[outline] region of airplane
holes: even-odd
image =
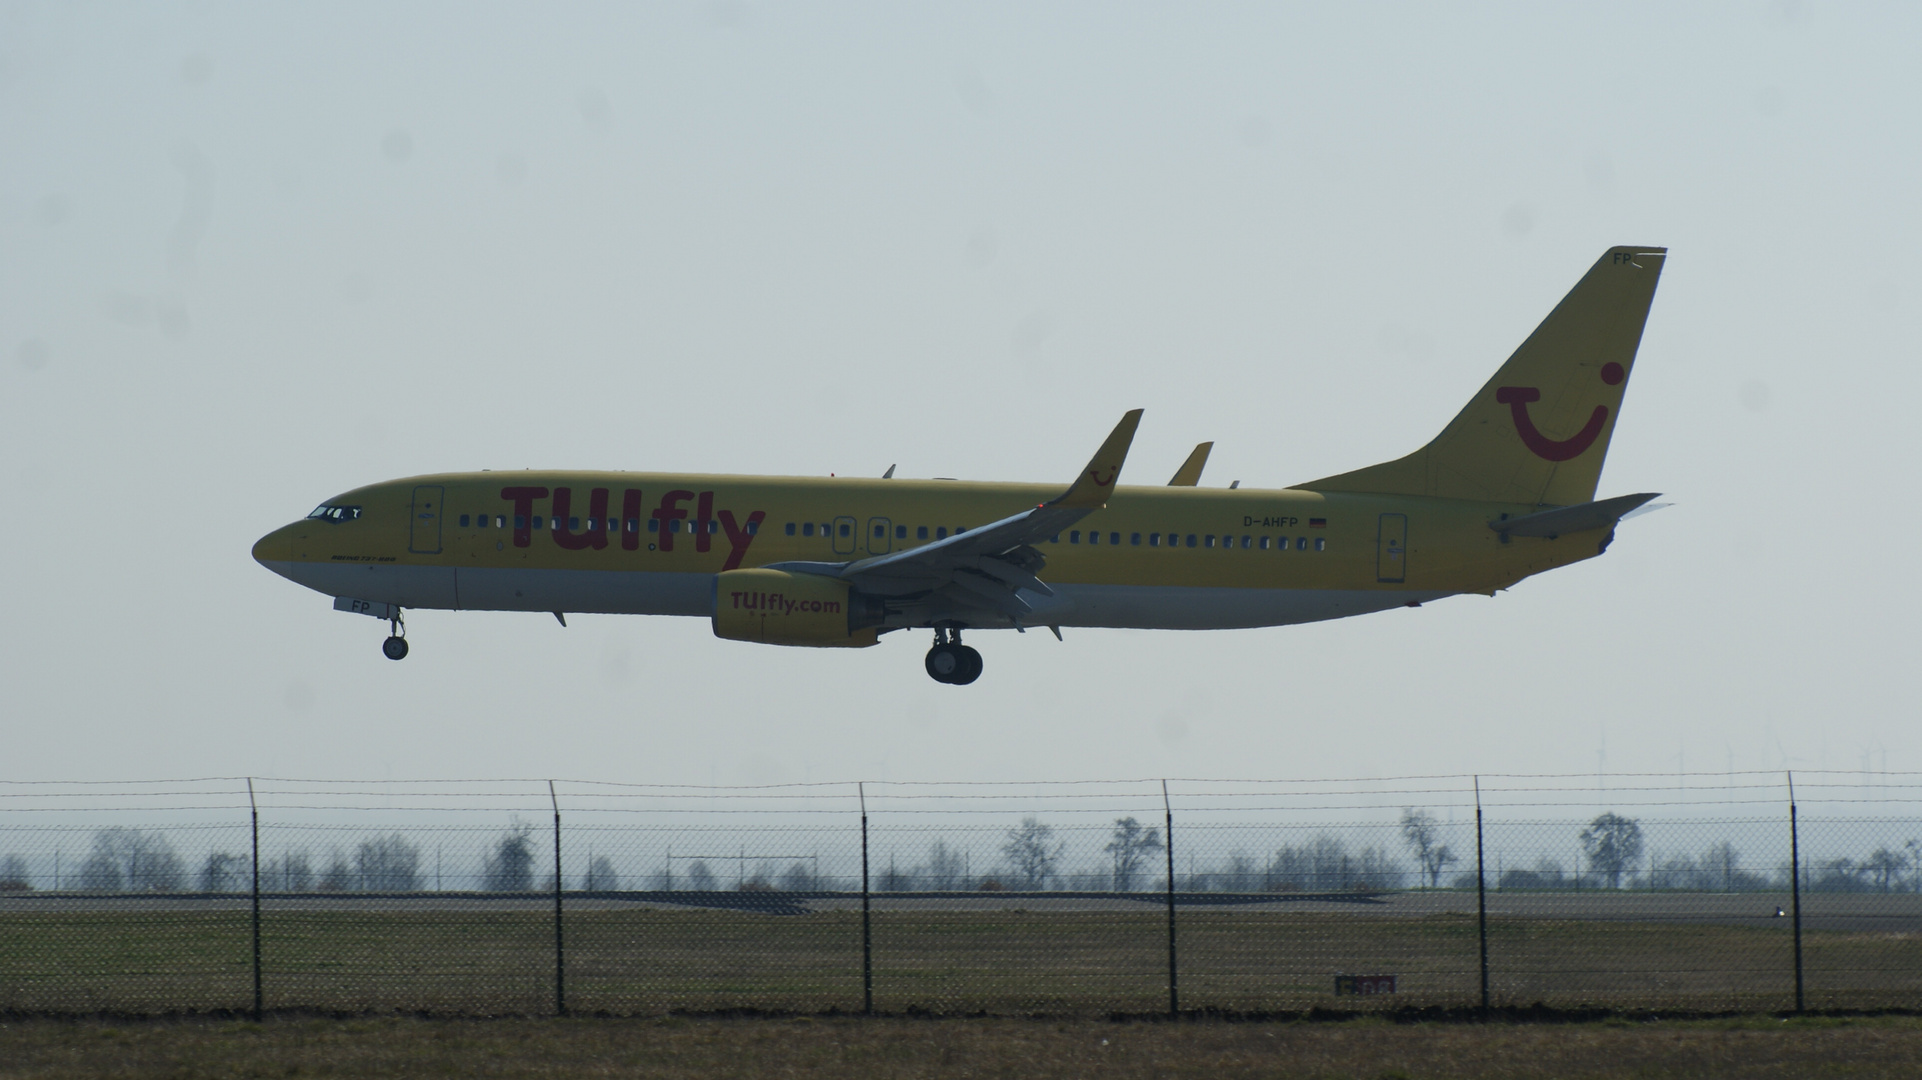
[[[386,657],[406,657],[405,609],[551,612],[564,627],[567,612],[701,616],[721,639],[805,647],[868,647],[893,630],[933,631],[924,669],[939,683],[969,685],[983,672],[981,653],[961,642],[964,630],[1111,627],[1192,630],[1290,625],[1360,615],[1472,593],[1492,596],[1532,575],[1603,554],[1620,520],[1658,496],[1649,492],[1595,500],[1601,471],[1667,250],[1649,246],[1610,247],[1435,439],[1399,459],[1279,489],[1198,487],[1210,443],[1201,444],[1166,487],[1117,484],[1142,411],[1129,411],[1067,486],[884,478],[752,476],[539,470],[422,475],[353,489],[256,542],[252,557],[277,574],[334,598],[334,608],[387,620]]]

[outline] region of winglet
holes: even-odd
[[[1197,486],[1213,445],[1212,441],[1199,443],[1170,480],[1167,486]]]
[[[1119,475],[1144,410],[1136,409],[1126,413],[1069,489],[1047,505],[1054,507],[1071,507],[1094,508],[1105,506]]]

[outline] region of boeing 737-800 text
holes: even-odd
[[[1531,575],[1605,552],[1620,518],[1656,496],[1642,493],[1595,501],[1595,492],[1665,256],[1661,247],[1611,248],[1432,443],[1398,460],[1277,490],[1196,486],[1210,444],[1200,445],[1168,486],[1117,485],[1141,411],[1128,412],[1067,488],[1026,484],[880,479],[551,471],[457,473],[406,478],[348,491],[257,542],[253,557],[278,574],[334,598],[334,607],[388,620],[387,657],[407,655],[403,609],[618,613],[706,617],[719,637],[778,645],[866,647],[891,630],[932,629],[926,671],[942,683],[972,683],[983,667],[979,653],[960,641],[964,629],[1114,627],[1199,630],[1291,624],[1358,615],[1464,593],[1492,594]]]

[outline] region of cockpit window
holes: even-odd
[[[336,523],[355,520],[361,515],[362,507],[357,505],[343,505],[323,504],[308,515],[308,519],[318,519]]]

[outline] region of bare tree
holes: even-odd
[[[619,889],[619,880],[610,858],[604,855],[592,857],[582,886],[585,891],[613,891]]]
[[[533,889],[533,867],[535,856],[532,825],[516,821],[496,842],[485,858],[483,869],[484,888],[488,891],[501,892],[527,892]]]
[[[356,849],[355,864],[361,891],[390,892],[409,892],[418,890],[419,849],[397,833],[361,842]]]
[[[1439,823],[1431,814],[1404,807],[1400,825],[1404,840],[1416,855],[1422,874],[1431,889],[1438,887],[1440,877],[1448,865],[1458,861],[1448,846],[1439,842]]]
[[[1878,848],[1859,868],[1867,875],[1874,878],[1879,891],[1890,892],[1893,884],[1910,864],[1910,859],[1905,853],[1894,851],[1885,846]]]
[[[0,861],[0,892],[24,892],[32,890],[25,858],[17,854],[10,854]]]
[[[246,878],[245,870],[247,859],[240,855],[222,852],[209,853],[199,876],[199,888],[202,893],[221,893],[242,891]]]
[[[1117,818],[1110,842],[1102,849],[1111,855],[1113,868],[1112,887],[1117,892],[1133,892],[1136,879],[1153,855],[1163,850],[1158,828],[1144,828],[1135,817]]]
[[[795,892],[811,891],[819,887],[809,862],[796,861],[778,877],[778,886],[781,890]]]
[[[1032,815],[1023,818],[1020,825],[1007,831],[1007,842],[1001,849],[1010,866],[1019,877],[1025,890],[1038,890],[1052,877],[1065,845],[1061,843],[1052,843],[1053,829]]]
[[[689,865],[687,872],[688,885],[693,891],[713,891],[716,886],[716,878],[706,863],[701,860],[696,860]]]
[[[277,860],[270,861],[262,867],[262,885],[265,890],[287,892],[308,892],[314,889],[315,883],[309,855],[305,850],[296,852],[286,852]]]
[[[163,836],[123,827],[111,827],[95,832],[92,851],[78,873],[81,889],[102,892],[175,892],[181,888],[185,875],[184,867]]]
[[[967,870],[965,857],[961,852],[948,846],[944,840],[935,840],[930,848],[927,875],[930,889],[947,892],[963,885]]]
[[[317,885],[317,891],[336,893],[351,891],[355,882],[353,871],[336,847],[330,854],[328,865],[321,873]]]
[[[1709,891],[1733,891],[1740,859],[1738,851],[1726,840],[1709,847],[1704,853],[1700,862],[1702,885]]]
[[[1622,876],[1643,852],[1643,835],[1639,822],[1608,812],[1597,817],[1580,835],[1580,843],[1593,871],[1608,878],[1609,888],[1619,888]]]

